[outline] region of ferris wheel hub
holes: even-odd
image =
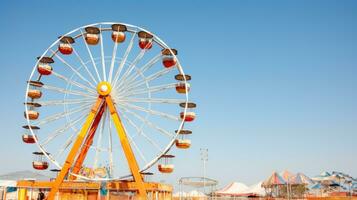
[[[105,81],[101,82],[100,82],[97,87],[97,92],[100,94],[98,95],[105,96],[109,95],[111,91],[111,87],[110,83],[109,83]]]

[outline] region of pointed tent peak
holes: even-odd
[[[291,183],[294,184],[302,184],[309,185],[314,184],[314,181],[310,178],[304,174],[302,173],[297,173],[293,178],[292,176]]]
[[[280,175],[284,180],[286,182],[291,182],[289,180],[296,175],[291,172],[287,170],[285,170],[281,172]]]
[[[328,172],[326,171],[325,171],[321,173],[320,176],[323,177],[327,177],[332,175]]]
[[[285,180],[276,172],[274,171],[271,176],[262,183],[262,186],[267,187],[274,185],[281,185],[286,184]]]

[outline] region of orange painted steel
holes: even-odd
[[[51,188],[51,190],[47,199],[49,200],[53,200],[55,197],[58,191],[61,184],[68,173],[79,150],[82,145],[84,139],[100,107],[103,103],[103,98],[99,97],[96,102],[94,106],[92,107],[91,111],[87,117],[86,121],[85,122],[72,147],[71,150],[68,155],[64,164],[63,165],[61,170],[53,184]]]
[[[138,193],[137,198],[143,200],[147,198],[147,195],[142,175],[140,174],[140,170],[137,162],[131,147],[124,128],[118,114],[111,97],[106,95],[105,100],[108,106],[112,119],[117,130],[118,135],[125,155],[131,172],[132,174],[137,187]]]
[[[74,174],[78,174],[80,170],[85,159],[89,149],[93,142],[94,136],[99,124],[99,123],[106,108],[106,105],[107,104],[103,103],[100,108],[92,124],[88,134],[85,140],[80,153],[79,154],[73,167],[72,172]],[[71,180],[76,180],[77,177],[72,175],[68,178]]]
[[[117,131],[118,136],[124,153],[128,163],[129,167],[135,181],[130,182],[131,187],[137,191],[138,191],[136,198],[142,200],[147,200],[147,193],[148,185],[144,181],[137,162],[131,147],[126,133],[111,97],[109,94],[111,89],[109,85],[104,91],[99,91],[102,87],[99,86],[104,85],[108,86],[105,82],[99,84],[98,88],[98,92],[100,95],[88,116],[80,132],[77,137],[75,142],[72,147],[62,168],[55,181],[50,183],[51,190],[47,199],[52,200],[54,199],[60,187],[62,187],[63,182],[71,167],[77,155],[77,157],[72,172],[77,174],[81,168],[84,160],[87,154],[89,148],[92,144],[94,135],[97,129],[99,123],[103,115],[103,112],[108,108]],[[76,180],[75,176],[70,176],[69,179],[72,180]],[[78,150],[80,152],[78,155]]]
[[[95,190],[99,190],[101,186],[102,185],[98,182],[87,182],[69,181],[65,181],[61,184],[60,188],[61,190],[72,189],[76,190],[77,189]],[[116,181],[111,181],[107,182],[106,187],[108,190],[119,191],[136,191],[137,189],[137,185],[135,182],[131,181],[127,181],[121,180],[122,181],[114,180]],[[17,181],[17,187],[22,188],[32,188],[47,189],[52,187],[53,183],[54,182],[48,181],[42,181],[24,180],[21,180]],[[147,191],[153,191],[172,192],[172,186],[167,184],[151,182],[145,182],[144,184]]]

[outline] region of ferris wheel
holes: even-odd
[[[39,151],[33,152],[34,156],[33,167],[38,170],[45,170],[51,167],[60,171],[56,181],[61,182],[66,177],[72,180],[76,179],[95,180],[117,180],[132,176],[138,180],[138,173],[143,173],[157,164],[157,170],[163,173],[171,173],[174,167],[170,161],[174,156],[169,154],[169,150],[174,146],[181,149],[187,149],[192,144],[188,137],[191,133],[189,125],[196,117],[194,110],[196,104],[190,101],[188,95],[191,88],[189,82],[192,76],[185,74],[178,58],[178,51],[169,47],[159,37],[145,29],[132,25],[120,23],[105,22],[92,24],[77,28],[61,36],[47,48],[37,61],[28,80],[25,98],[25,110],[24,115],[28,124],[23,126],[25,132],[21,138],[25,143],[38,145]]]

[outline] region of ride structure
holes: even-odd
[[[162,195],[171,196],[172,187],[161,183],[145,182],[144,176],[151,173],[146,172],[157,164],[158,171],[162,173],[171,173],[174,169],[172,162],[174,155],[168,154],[173,145],[180,149],[188,149],[191,145],[188,135],[192,133],[185,125],[195,120],[196,116],[194,109],[197,105],[189,101],[188,96],[191,87],[189,83],[191,76],[185,74],[177,56],[178,51],[169,47],[156,35],[142,28],[127,24],[106,22],[88,25],[75,29],[61,36],[39,57],[27,83],[24,115],[28,124],[23,126],[25,132],[21,138],[25,144],[37,144],[40,151],[34,153],[33,167],[38,170],[47,170],[52,163],[57,176],[53,181],[41,182],[23,180],[18,182],[19,188],[46,188],[50,190],[47,199],[54,199],[70,189],[84,189],[99,192],[99,189],[114,190],[121,192],[130,192],[138,199],[160,199]],[[116,131],[119,141],[113,138]],[[126,47],[126,49],[120,52],[119,47]],[[133,46],[138,40],[138,47]],[[103,47],[113,46],[108,50]],[[95,57],[96,52],[99,56]]]

